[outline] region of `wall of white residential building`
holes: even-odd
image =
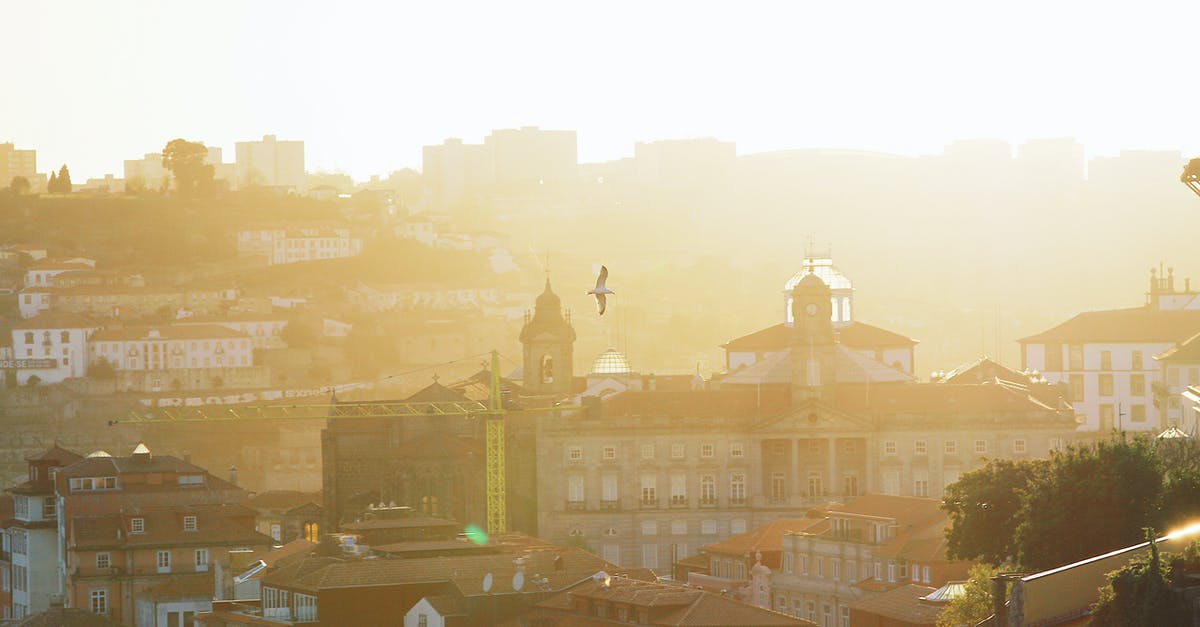
[[[1154,356],[1174,345],[1170,343],[1086,343],[1082,344],[1026,344],[1025,349],[1025,365],[1027,369],[1039,371],[1051,383],[1063,382],[1070,385],[1074,408],[1081,430],[1092,431],[1114,428],[1130,431],[1159,431],[1165,427],[1163,416],[1153,401],[1153,385],[1161,380],[1162,374]],[[1062,351],[1061,360],[1062,369],[1051,370],[1046,367],[1052,364],[1046,353],[1048,345]],[[1181,388],[1172,393],[1171,406],[1179,410]]]

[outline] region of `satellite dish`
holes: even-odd
[[[482,584],[482,588],[485,593],[489,592],[492,586],[493,582],[493,577],[490,572],[484,575]]]
[[[522,589],[524,582],[524,573],[519,571],[514,574],[513,578],[512,583],[513,590],[518,592]]]

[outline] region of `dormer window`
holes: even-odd
[[[184,516],[183,523],[183,527],[185,531],[196,531],[197,527],[197,520],[196,516],[192,515]]]
[[[145,532],[144,525],[144,518],[132,518],[130,522],[130,534],[141,534]]]

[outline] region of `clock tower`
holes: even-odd
[[[832,319],[833,298],[831,289],[818,276],[810,273],[800,280],[793,289],[791,297],[793,323],[791,340],[792,394],[793,406],[810,399],[832,400],[836,383],[836,349]]]
[[[548,277],[544,291],[536,300],[535,310],[531,318],[528,314],[520,335],[520,340],[524,347],[522,386],[540,395],[564,396],[570,394],[573,374],[573,346],[576,336],[568,314],[564,316],[560,298],[552,291]]]

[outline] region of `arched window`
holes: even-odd
[[[319,542],[319,524],[314,521],[307,521],[303,523],[303,537],[307,540],[315,543]]]
[[[542,383],[554,383],[553,358],[549,354],[542,357],[541,366],[541,377]]]

